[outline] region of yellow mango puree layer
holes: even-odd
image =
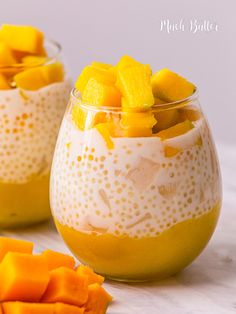
[[[36,178],[25,184],[14,184],[0,183],[0,228],[6,228],[26,226],[35,223],[43,221],[50,217],[49,195],[49,174],[39,179]]]
[[[56,225],[61,235],[68,246],[73,253],[81,262],[89,265],[97,272],[113,279],[129,281],[138,281],[160,279],[170,276],[180,271],[195,259],[207,244],[215,228],[218,218],[221,205],[218,203],[211,211],[198,218],[190,219],[184,221],[177,224],[154,237],[133,238],[128,236],[117,236],[110,234],[94,234],[78,231],[70,227],[63,225],[56,221]]]

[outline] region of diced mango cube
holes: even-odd
[[[125,55],[121,57],[119,61],[116,65],[116,69],[118,70],[126,68],[132,66],[134,66],[143,65],[131,57],[127,55]]]
[[[167,102],[172,102],[184,99],[192,95],[195,90],[195,86],[184,78],[173,72],[167,69],[162,69],[154,74],[152,77],[151,81],[152,85],[152,89],[154,96],[163,100]]]
[[[42,32],[41,32],[37,29],[31,26],[23,26],[3,24],[0,30],[0,39],[7,44],[10,48],[14,50],[26,52],[34,54],[39,54],[41,53],[43,49],[43,45],[44,37]]]
[[[33,248],[33,243],[28,241],[20,240],[12,238],[4,237],[0,237],[0,262],[2,261],[5,256],[8,252],[15,252],[28,254],[32,254]]]
[[[48,267],[49,270],[52,270],[61,267],[67,267],[71,269],[74,269],[75,263],[75,261],[73,257],[66,254],[65,254],[50,250],[45,250],[42,254],[42,255],[46,260]]]
[[[16,300],[30,302],[38,302],[41,298],[47,287],[49,280],[49,273],[45,259],[41,256],[36,256],[28,254],[9,252],[5,256],[0,265],[0,276],[1,280],[0,289],[0,301],[14,301]]]
[[[36,90],[53,83],[59,82],[63,80],[64,74],[63,66],[61,63],[57,62],[58,63],[55,63],[39,67],[31,68],[15,75],[14,78],[17,87],[27,90]]]
[[[32,303],[28,303],[16,301],[14,302],[4,302],[2,305],[4,314],[55,314],[54,309],[54,305],[52,304]]]
[[[150,79],[150,73],[148,73],[147,67],[143,65],[139,65],[137,66],[133,66],[122,68],[117,70],[117,82],[116,84],[122,95],[125,99],[127,107],[125,109],[135,109],[133,110],[142,109],[147,109],[151,107],[154,103],[154,99],[151,86]]]
[[[15,59],[13,54],[11,50],[8,45],[7,46],[4,42],[0,42],[0,66],[16,64],[17,62],[17,60]]]
[[[47,303],[51,303],[60,302],[73,305],[80,306],[84,304],[87,300],[88,296],[88,281],[87,276],[80,275],[75,271],[65,267],[61,267],[56,269],[55,269],[50,272],[50,278],[49,283],[45,292],[41,300],[42,302]]]
[[[8,81],[4,75],[2,74],[0,74],[0,90],[6,90],[11,89],[11,87]]]
[[[109,123],[100,123],[95,126],[98,131],[101,135],[105,141],[106,145],[108,149],[113,149],[114,147],[114,143],[111,138],[110,130],[109,130],[110,128]]]
[[[79,265],[76,271],[77,271],[77,273],[88,276],[88,283],[89,285],[95,283],[102,284],[104,281],[104,277],[95,273],[90,267],[83,265]]]
[[[55,303],[53,306],[54,310],[53,314],[83,314],[84,312],[84,308],[71,305],[62,303]],[[43,314],[45,313],[41,313],[39,314]],[[94,312],[93,314],[95,314]]]
[[[200,119],[201,117],[202,116],[200,111],[196,108],[192,109],[188,108],[182,108],[180,109],[179,110],[179,120],[182,121],[186,120],[187,119],[191,121],[196,121]]]
[[[116,107],[120,106],[121,102],[121,95],[118,89],[114,86],[105,84],[100,82],[93,78],[90,78],[84,89],[82,96],[82,100],[87,104],[97,106],[97,107],[102,106],[109,106]]]
[[[93,66],[89,65],[84,68],[77,80],[75,84],[76,89],[80,91],[83,94],[85,87],[90,79],[92,78],[97,81],[108,85],[114,85],[116,80],[116,77],[114,73],[108,69],[100,68],[102,67]]]
[[[157,121],[156,126],[155,124],[154,131],[156,132],[169,128],[174,125],[178,122],[179,114],[178,109],[167,109],[169,110],[158,111],[154,113],[155,117]]]
[[[178,154],[181,150],[182,149],[171,146],[165,146],[164,151],[164,153],[165,157],[170,158]]]
[[[152,134],[152,129],[153,127],[156,123],[157,122],[155,118],[153,113],[150,111],[146,111],[148,112],[124,112],[120,121],[121,128],[122,128],[124,132],[124,136],[131,137],[144,137],[151,136]]]
[[[21,61],[23,62],[21,63],[25,63],[28,66],[38,66],[42,65],[46,62],[47,58],[42,56],[38,56],[28,55],[24,57],[23,57]]]
[[[156,134],[159,137],[163,140],[165,140],[171,138],[176,137],[188,132],[189,131],[194,128],[194,126],[191,121],[187,120],[184,120],[186,121],[177,124],[167,129],[161,131]]]
[[[105,313],[109,303],[112,301],[112,298],[99,284],[95,283],[88,286],[88,299],[85,305],[85,313],[90,313],[103,314]]]

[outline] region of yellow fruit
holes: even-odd
[[[101,83],[97,80],[93,78],[90,78],[84,89],[82,96],[82,98],[83,102],[87,103],[87,104],[99,107],[102,106],[108,106],[117,107],[121,105],[121,95],[118,89],[114,86]]]
[[[174,156],[180,152],[182,150],[180,149],[175,147],[169,146],[165,146],[164,151],[165,157],[170,158]]]
[[[14,76],[14,80],[16,84],[17,87],[27,90],[36,90],[53,83],[62,81],[64,76],[63,64],[59,63],[55,63],[43,66],[32,68],[24,71]]]
[[[162,69],[154,74],[151,79],[152,89],[154,96],[163,100],[167,102],[172,102],[184,99],[192,95],[195,89],[195,86],[182,77],[175,73],[167,69]]]
[[[108,149],[112,149],[114,148],[114,144],[111,138],[110,132],[109,131],[109,127],[110,129],[109,123],[101,123],[94,126],[96,127],[98,131],[104,139],[107,147]]]
[[[152,112],[150,111],[148,112],[124,112],[120,121],[120,125],[123,131],[124,135],[124,136],[131,137],[142,137],[151,136],[152,134],[152,129],[153,127],[156,123],[157,122]]]
[[[125,56],[122,56],[118,63],[117,62],[116,67],[118,70],[126,68],[126,67],[135,66],[141,65],[141,63],[140,63],[131,57],[127,55],[123,55]]]
[[[103,123],[107,122],[106,112],[96,112],[86,108],[82,107],[79,105],[74,105],[72,109],[72,119],[76,126],[81,130],[86,130],[91,128],[95,126],[96,124]]]
[[[194,128],[194,126],[191,121],[187,120],[184,120],[186,121],[177,124],[167,129],[161,131],[156,134],[159,137],[163,140],[164,140],[182,135],[183,134]]]
[[[176,109],[175,109],[164,110],[166,111],[155,112],[154,114],[157,121],[156,126],[155,124],[154,131],[157,132],[169,128],[174,125],[178,122],[179,114],[178,110]]]
[[[6,90],[11,89],[11,87],[7,80],[3,74],[0,74],[0,90]]]
[[[21,61],[27,65],[25,66],[37,66],[42,65],[46,62],[47,58],[42,56],[38,56],[28,55],[24,57],[23,57]]]
[[[108,69],[103,69],[105,68],[89,65],[84,68],[77,80],[75,84],[76,89],[79,90],[82,94],[84,91],[84,89],[90,79],[92,78],[102,83],[109,85],[114,85],[116,80],[116,77],[114,73]]]
[[[161,105],[166,103],[166,102],[156,97],[154,97],[155,101],[155,105]]]
[[[154,98],[152,92],[151,84],[150,79],[150,73],[145,65],[138,65],[119,69],[117,69],[117,86],[125,100],[127,107],[123,109],[147,109],[151,107],[154,103]]]
[[[4,42],[0,42],[0,66],[10,65],[18,63],[17,62],[17,60],[15,59],[11,50]]]
[[[187,119],[191,121],[196,121],[200,119],[201,118],[201,114],[199,110],[196,109],[198,108],[193,109],[185,108],[181,109],[179,109],[179,120],[182,121],[183,121]]]
[[[41,54],[43,49],[43,43],[44,37],[42,32],[41,32],[37,29],[31,26],[23,26],[3,24],[0,30],[0,39],[6,43],[10,48],[14,50],[26,52],[34,54]]]

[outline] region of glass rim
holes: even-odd
[[[13,69],[18,68],[33,68],[44,65],[48,63],[52,62],[56,60],[60,54],[62,50],[62,46],[56,41],[52,39],[45,38],[45,42],[46,46],[48,44],[52,46],[55,50],[55,52],[51,55],[53,56],[39,56],[46,59],[41,62],[33,63],[32,64],[30,63],[28,64],[21,62],[16,63],[7,65],[0,65],[0,71],[3,70]],[[29,56],[35,56],[37,55],[33,55],[29,54]]]
[[[148,111],[150,108],[150,111],[154,111],[165,110],[181,108],[186,106],[190,103],[198,99],[199,94],[197,88],[195,88],[195,90],[192,95],[183,99],[181,99],[177,101],[164,103],[165,104],[154,104],[153,106],[146,110],[141,110],[139,111],[134,109],[133,111],[131,110],[130,112],[141,112]],[[81,94],[78,90],[74,87],[71,92],[70,95],[74,102],[79,104],[82,108],[90,110],[99,112],[101,111],[106,112],[110,112],[123,113],[126,112],[121,110],[121,107],[109,106],[104,106],[96,107],[92,105],[82,101]]]

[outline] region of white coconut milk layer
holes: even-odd
[[[42,176],[48,173],[50,169],[53,152],[58,131],[63,115],[66,106],[71,85],[70,80],[49,85],[36,91],[25,91],[18,89],[4,91],[0,91],[0,183],[7,183],[22,184],[29,181],[33,178]]]
[[[82,232],[110,233],[117,235],[126,235],[134,237],[155,236],[174,225],[185,220],[198,217],[210,211],[219,202],[220,194],[219,170],[207,124],[203,118],[195,123],[195,127],[183,135],[164,141],[157,137],[129,138],[113,138],[114,149],[108,149],[103,138],[95,128],[85,131],[81,131],[74,126],[69,116],[64,121],[60,132],[53,164],[51,180],[51,205],[54,215],[59,222]],[[177,147],[179,151],[174,157],[165,157],[165,146]]]

